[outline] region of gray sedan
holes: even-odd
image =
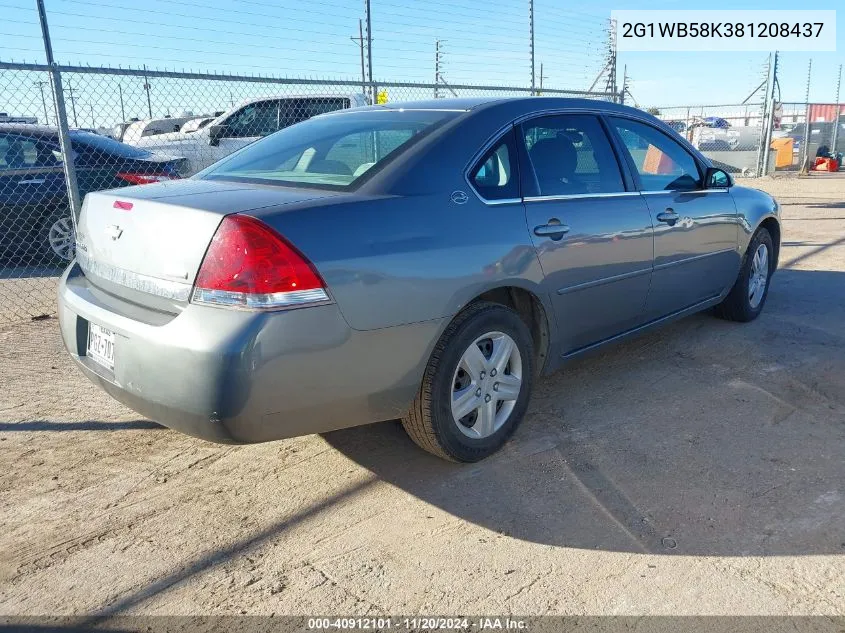
[[[636,109],[602,102],[551,98],[492,99],[445,100],[367,107],[319,116],[276,133],[233,154],[190,179],[87,195],[79,221],[78,256],[60,281],[59,314],[63,342],[83,373],[115,398],[149,418],[189,434],[219,442],[259,442],[399,418],[414,441],[429,452],[457,461],[476,461],[498,450],[524,418],[535,377],[595,348],[707,308],[732,321],[751,321],[762,312],[781,237],[779,205],[767,194],[738,186],[664,123]]]

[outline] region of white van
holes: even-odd
[[[185,175],[193,174],[262,137],[316,115],[342,109],[367,105],[367,100],[364,94],[346,95],[321,95],[270,97],[251,99],[224,113],[204,127],[191,132],[178,132],[145,137],[133,143],[150,151],[173,155],[175,153],[186,158]]]

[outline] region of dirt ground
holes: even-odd
[[[117,614],[456,614],[497,612],[529,614],[844,614],[845,604],[845,177],[755,181],[779,196],[784,208],[784,247],[763,316],[751,325],[730,324],[703,313],[571,365],[539,383],[526,421],[500,455],[475,465],[451,465],[417,450],[395,422],[248,447],[219,446],[184,436],[141,419],[96,389],[73,368],[61,347],[55,319],[0,328],[0,615]]]

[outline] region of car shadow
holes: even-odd
[[[806,205],[807,208],[828,209],[845,209],[845,202],[841,201],[834,202],[820,203],[814,204],[810,204]]]
[[[9,265],[0,261],[0,279],[50,278],[50,277],[59,278],[66,268],[66,263],[49,266],[19,265]]]
[[[0,432],[41,432],[46,431],[57,432],[78,431],[114,431],[137,430],[164,430],[165,427],[155,422],[147,420],[138,420],[109,422],[92,420],[72,422],[64,421],[34,420],[32,421],[8,422],[0,422]]]
[[[461,519],[513,537],[554,546],[634,552],[723,556],[845,554],[845,394],[845,272],[780,270],[773,279],[767,310],[751,324],[730,323],[702,313],[570,364],[536,384],[529,413],[520,429],[498,454],[477,464],[451,464],[421,451],[408,438],[397,421],[343,430],[324,435],[329,444],[385,481]]]

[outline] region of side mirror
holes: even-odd
[[[724,170],[711,167],[706,170],[705,179],[705,188],[710,189],[725,189],[730,188],[733,184],[731,177]]]
[[[208,127],[209,131],[209,146],[218,146],[221,138],[225,137],[227,133],[227,126],[223,124],[218,125],[212,125]]]

